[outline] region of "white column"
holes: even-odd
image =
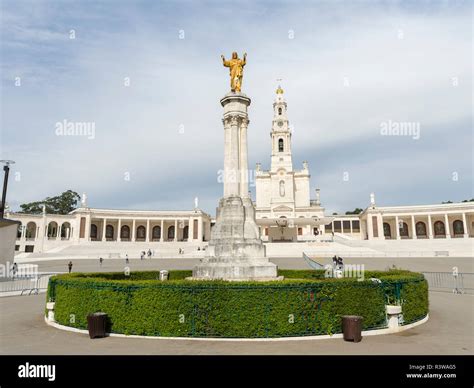
[[[160,242],[161,242],[165,241],[163,240],[164,236],[164,220],[161,220],[161,224],[160,237]]]
[[[395,216],[396,230],[396,239],[399,240],[401,239],[400,235],[399,220],[398,216]]]
[[[106,241],[106,228],[107,220],[105,217],[103,220],[103,228],[102,237],[102,241]]]
[[[26,233],[26,225],[21,224],[23,225],[21,225],[21,230],[20,239],[23,240],[25,239]]]
[[[466,214],[464,213],[462,213],[463,227],[464,234],[463,236],[464,238],[468,238],[469,236],[468,226],[466,218]]]
[[[178,236],[178,223],[177,219],[175,219],[174,228],[174,240],[176,243]]]
[[[249,178],[248,163],[247,135],[248,120],[242,120],[240,130],[240,197],[248,197],[249,195],[248,190],[249,192],[249,187],[248,182]]]
[[[379,214],[378,219],[378,234],[380,239],[384,239],[385,237],[384,238],[383,222],[383,218],[382,214]]]
[[[433,239],[433,234],[432,221],[431,216],[432,215],[428,214],[428,237],[429,239]]]
[[[117,238],[118,243],[119,242],[121,241],[120,233],[121,235],[121,220],[119,217],[118,222]]]
[[[60,225],[58,224],[57,232],[57,236],[55,236],[59,239],[61,239],[62,225]]]
[[[132,224],[132,234],[131,238],[132,242],[134,242],[137,240],[135,239],[136,233],[136,221],[137,220],[133,219]]]
[[[372,215],[369,213],[367,216],[367,232],[368,240],[373,240],[374,236],[373,235],[373,230]],[[334,228],[334,225],[333,226]]]
[[[150,241],[149,236],[150,238],[150,221],[151,220],[147,219],[146,226],[146,237],[145,241],[148,242]]]
[[[224,196],[239,196],[239,178],[238,174],[239,170],[239,142],[238,119],[237,117],[232,117],[229,119],[225,119],[224,123],[225,129],[225,145],[224,168]]]
[[[448,214],[445,214],[445,225],[446,237],[447,239],[451,238],[450,229],[449,221],[448,216]]]
[[[90,216],[86,216],[85,229],[85,239],[86,241],[90,241],[90,233],[92,220]]]
[[[202,216],[200,216],[198,220],[198,241],[201,242],[203,241],[203,223]]]
[[[413,214],[411,217],[412,236],[412,239],[417,239],[416,230],[415,219]]]
[[[188,241],[193,241],[194,231],[194,224],[192,216],[190,219],[189,217],[189,222],[188,237]]]

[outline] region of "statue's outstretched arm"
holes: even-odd
[[[229,61],[226,61],[224,55],[221,55],[222,61],[223,61],[223,65],[226,67],[230,67],[230,65]]]

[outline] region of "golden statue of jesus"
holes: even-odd
[[[222,60],[224,66],[230,68],[231,87],[231,92],[240,92],[242,83],[243,73],[243,68],[246,64],[246,58],[247,54],[244,52],[243,59],[239,59],[237,52],[232,52],[232,59],[226,61],[224,55],[221,55]]]

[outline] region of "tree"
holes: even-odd
[[[68,214],[73,210],[77,208],[77,204],[80,199],[80,195],[78,193],[71,190],[68,190],[57,196],[45,198],[43,201],[39,201],[22,204],[20,206],[21,209],[19,213],[37,214],[41,214],[43,209],[43,205],[45,205],[46,213],[51,214]]]
[[[474,198],[468,200],[467,199],[462,201],[463,203],[470,202],[474,202]]]
[[[449,200],[447,201],[442,202],[442,204],[449,204],[453,203],[453,202]]]
[[[346,211],[345,215],[354,215],[359,214],[364,210],[360,208],[356,208],[352,211]]]

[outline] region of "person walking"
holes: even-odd
[[[13,279],[16,275],[18,271],[18,267],[17,263],[14,263],[11,270],[12,274]]]
[[[72,261],[69,261],[68,266],[68,272],[71,273],[73,265]]]
[[[150,260],[151,256],[152,253],[150,248],[147,253],[148,258],[149,258]]]
[[[125,263],[128,264],[129,264],[129,258],[127,253],[125,256]]]
[[[101,256],[99,259],[100,266],[102,266],[103,260],[103,259]]]

